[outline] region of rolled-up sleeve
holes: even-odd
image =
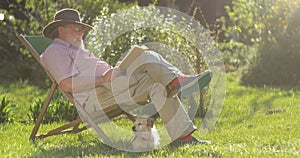
[[[58,83],[59,83],[63,80],[74,76],[78,74],[79,72],[78,68],[73,64],[73,59],[72,59],[70,50],[63,48],[65,47],[55,46],[51,46],[46,49],[46,50],[41,56],[41,61],[43,65],[50,73],[56,81]]]

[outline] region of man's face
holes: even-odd
[[[77,48],[83,46],[83,37],[85,30],[81,25],[75,24],[69,24],[67,25],[61,26],[59,30],[60,35],[61,36],[59,37],[68,42],[73,46]]]

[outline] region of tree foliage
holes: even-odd
[[[105,7],[100,17],[96,19],[93,24],[95,27],[95,31],[88,36],[88,41],[89,49],[93,50],[94,53],[108,61],[113,65],[121,58],[132,45],[146,45],[154,50],[159,49],[158,46],[154,47],[154,43],[161,45],[163,48],[168,47],[178,51],[179,53],[172,53],[172,50],[167,49],[158,51],[168,58],[168,60],[175,64],[180,64],[183,59],[188,60],[185,64],[187,63],[192,65],[191,70],[192,72],[200,72],[207,68],[201,52],[207,52],[209,48],[212,50],[214,47],[213,43],[207,30],[199,24],[199,28],[194,28],[190,25],[188,20],[175,20],[175,15],[171,15],[167,18],[163,17],[163,15],[156,7],[148,7],[146,8],[137,7],[127,10],[123,10],[110,15],[105,12]],[[194,44],[203,43],[207,43],[207,47],[202,47],[198,51]],[[193,34],[196,30],[198,34]],[[181,58],[177,56],[181,56]]]
[[[249,0],[233,0],[233,7],[225,6],[227,12],[228,18],[222,17],[218,19],[219,23],[223,25],[221,29],[224,36],[224,40],[219,43],[219,47],[224,53],[224,57],[226,66],[228,71],[234,71],[248,64],[251,60],[256,54],[255,49],[250,48],[260,43],[262,31],[264,25],[263,21],[269,13],[270,9],[269,9],[272,5],[272,1],[266,0],[259,0],[255,1]]]

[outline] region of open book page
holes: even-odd
[[[147,50],[149,50],[149,48],[145,46],[143,46],[133,45],[130,50],[129,50],[127,54],[123,59],[119,65],[119,67],[121,71],[125,71],[128,66],[142,53]]]

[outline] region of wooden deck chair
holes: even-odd
[[[36,141],[34,140],[45,138],[54,135],[69,133],[77,133],[82,131],[90,127],[94,125],[96,123],[87,118],[88,125],[82,127],[78,126],[83,122],[79,117],[75,120],[54,129],[45,134],[37,135],[40,126],[55,91],[58,89],[60,90],[56,82],[49,72],[45,69],[44,69],[49,78],[51,79],[52,83],[47,96],[44,102],[39,116],[36,121],[30,137],[31,140]],[[44,52],[44,51],[52,42],[52,40],[41,36],[29,36],[19,35],[19,39],[23,45],[27,48],[39,64],[43,67],[40,60],[40,54]],[[107,117],[111,119],[124,114],[128,116],[130,120],[134,121],[134,117],[123,111],[132,110],[137,107],[132,106],[129,108],[124,110],[124,108],[120,109],[118,105],[115,105],[105,109],[103,109],[105,116],[102,117],[104,121]],[[63,90],[62,93],[69,101],[75,105],[73,97],[70,93],[65,93]],[[105,134],[97,126],[95,130],[100,134],[104,141],[109,141]],[[97,116],[97,123],[102,122],[101,117]],[[84,113],[81,107],[76,107],[78,111]]]

